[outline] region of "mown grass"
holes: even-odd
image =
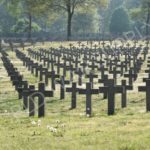
[[[149,141],[150,137],[150,114],[146,113],[145,104],[145,93],[139,93],[135,90],[128,93],[128,105],[126,109],[121,109],[120,95],[116,95],[116,114],[112,116],[107,116],[107,100],[103,100],[101,94],[99,95],[92,96],[92,104],[93,114],[90,118],[85,115],[85,96],[78,96],[77,103],[77,109],[73,110],[69,110],[70,106],[70,101],[71,97],[70,94],[66,94],[65,100],[59,100],[59,93],[57,90],[55,93],[55,97],[51,98],[46,98],[46,118],[36,118],[38,117],[30,118],[28,116],[28,112],[22,110],[22,100],[18,100],[18,95],[11,83],[3,66],[0,60],[0,126],[0,150],[61,150],[79,150],[77,149],[86,150],[142,150],[150,150],[150,145]],[[15,65],[28,81],[32,84],[37,84],[37,78],[31,75],[29,71],[23,67],[21,61],[15,58],[14,54],[12,52],[8,52]],[[143,82],[139,79],[135,82],[135,87]],[[143,75],[141,70],[139,78]],[[51,131],[50,128],[56,129],[55,131]]]

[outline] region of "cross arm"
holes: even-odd
[[[108,92],[108,88],[110,87],[99,87],[99,93],[103,93]]]
[[[139,92],[142,92],[146,91],[146,86],[139,86],[138,89]]]

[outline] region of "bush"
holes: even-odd
[[[12,32],[21,33],[28,32],[29,24],[29,20],[25,18],[23,19],[19,19],[16,24],[17,25],[14,25],[11,29]],[[32,32],[37,32],[41,31],[41,29],[39,25],[34,22],[32,22]]]
[[[110,32],[115,35],[122,35],[123,32],[125,32],[129,31],[130,27],[129,17],[127,13],[124,9],[124,7],[123,9],[122,7],[117,9],[113,12],[110,24]]]

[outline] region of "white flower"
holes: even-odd
[[[88,115],[87,113],[87,117],[90,117],[89,113]]]
[[[34,121],[31,122],[32,125],[36,125],[36,122]]]
[[[49,130],[52,132],[56,133],[57,131],[57,129],[53,127],[50,127],[49,125]]]
[[[41,123],[41,120],[38,120],[38,123]]]
[[[3,112],[7,113],[9,111],[6,110]]]
[[[54,128],[52,127],[51,127],[49,129],[52,133]]]
[[[61,124],[61,127],[64,128],[65,126],[65,124]]]
[[[41,120],[38,120],[38,126],[41,126]]]
[[[57,133],[57,129],[55,128],[53,128],[53,132],[56,133]]]
[[[48,129],[50,129],[50,126],[48,125],[45,127]]]

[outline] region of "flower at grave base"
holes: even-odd
[[[41,126],[41,120],[38,120],[38,126]]]
[[[40,125],[42,124],[38,123],[38,127],[42,126]]]
[[[36,122],[34,121],[31,122],[32,125],[36,125]]]
[[[54,128],[53,131],[55,133],[57,133],[57,129]]]
[[[3,112],[7,113],[9,111],[6,110]]]
[[[54,133],[57,133],[57,129],[53,127],[50,127],[49,125],[49,130]]]
[[[89,113],[88,115],[87,113],[87,117],[90,117]]]
[[[52,133],[54,128],[53,127],[49,127],[49,129]]]
[[[50,129],[50,126],[48,125],[45,127],[48,129]]]

